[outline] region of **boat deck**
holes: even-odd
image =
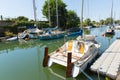
[[[116,79],[117,76],[119,71],[120,65],[120,39],[116,39],[118,40],[114,41],[112,45],[102,54],[100,58],[97,59],[99,60],[96,60],[94,64],[91,66],[91,70],[98,73],[98,72],[103,75],[107,76],[113,79]]]

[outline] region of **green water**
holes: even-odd
[[[60,47],[60,46],[64,44],[64,42],[68,40],[74,39],[77,37],[74,37],[72,38],[52,40],[45,41],[35,40],[31,40],[27,42],[17,42],[19,41],[4,42],[0,43],[0,80],[89,80],[87,77],[82,74],[79,74],[78,77],[74,78],[65,78],[65,67],[55,64],[50,67],[51,68],[45,67],[47,68],[42,67],[43,58],[44,52],[44,47],[47,46],[49,47],[49,52],[51,52],[55,50]],[[85,32],[87,33],[94,34],[98,36],[96,39],[101,45],[100,52],[101,55],[117,37],[119,37],[120,32],[118,31],[115,32],[117,33],[113,36],[104,37],[100,35],[105,31],[105,27],[101,27],[103,28],[94,28],[89,32]],[[97,74],[92,72],[88,69],[86,69],[85,72],[94,80],[98,80],[98,78]],[[105,80],[105,77],[101,76],[100,77],[101,80]]]

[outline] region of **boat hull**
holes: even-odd
[[[83,54],[82,52],[76,53],[74,52],[76,48],[80,43],[78,44],[76,40],[73,40],[73,47],[72,47],[73,49],[72,50],[74,51],[70,52],[69,51],[70,47],[71,41],[66,42],[64,45],[57,50],[48,55],[48,52],[45,51],[44,57],[44,61],[46,62],[42,62],[47,64],[44,64],[48,66],[48,67],[52,66],[53,63],[55,63],[66,67],[66,77],[77,77],[79,73],[83,72],[84,74],[84,69],[85,71],[86,67],[90,67],[90,65],[98,54],[99,50],[99,46],[100,48],[99,44],[98,44],[91,42],[84,42],[85,49]],[[81,47],[80,45],[81,49],[79,50],[82,50],[82,44],[83,44],[81,41]],[[67,52],[65,51],[68,50]],[[48,62],[45,61],[47,60]],[[68,45],[69,47],[67,47]]]
[[[70,34],[66,35],[69,37],[78,36],[80,35],[81,36],[83,32],[82,31],[81,29],[80,31],[76,32],[74,32]]]
[[[61,34],[57,34],[51,35],[39,36],[37,37],[41,40],[49,40],[54,39],[63,38],[65,34],[63,33]]]

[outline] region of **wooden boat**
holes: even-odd
[[[100,46],[98,46],[100,45],[89,41],[71,40],[67,42],[63,45],[63,46],[53,52],[49,54],[48,53],[48,48],[45,48],[45,52],[44,56],[43,65],[44,67],[48,66],[49,67],[54,63],[61,65],[66,67],[66,77],[75,77],[88,66],[89,66],[93,59],[97,56],[99,49]]]

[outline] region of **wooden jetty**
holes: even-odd
[[[106,76],[112,79],[116,79],[119,73],[120,69],[120,39],[117,39],[117,40],[113,42],[111,46],[102,54],[100,58],[97,58],[99,59],[94,62],[96,63],[92,63],[94,64],[90,67],[91,70],[98,73]]]

